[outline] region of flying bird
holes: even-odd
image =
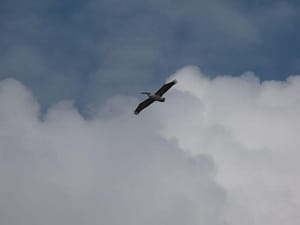
[[[166,93],[171,87],[177,83],[177,81],[176,79],[172,81],[163,85],[160,89],[153,94],[149,92],[141,92],[141,94],[144,94],[148,96],[149,97],[138,105],[134,112],[136,115],[140,113],[143,109],[147,107],[151,104],[156,101],[163,102],[165,101],[165,98],[162,97],[164,93]]]

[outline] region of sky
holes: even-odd
[[[147,0],[143,1],[133,0],[124,1],[118,0],[90,0],[86,1],[68,0],[43,0],[39,1],[3,0],[0,3],[0,58],[1,78],[15,78],[30,87],[44,109],[63,99],[73,99],[82,112],[88,114],[88,108],[102,105],[106,99],[116,94],[133,95],[142,88],[154,89],[179,68],[188,65],[196,65],[211,77],[227,74],[237,76],[246,71],[252,71],[263,80],[283,80],[290,75],[299,74],[300,65],[298,24],[300,20],[298,1],[279,1],[273,0],[255,1],[231,0],[225,1],[217,0],[203,1],[189,0],[185,2],[165,0]]]
[[[298,1],[266,1],[220,0],[202,1],[136,0],[120,1],[116,0],[58,1],[43,0],[39,1],[1,0],[0,5],[0,123],[0,224],[19,225],[58,224],[155,225],[251,225],[280,224],[295,225],[300,223],[299,139],[300,121],[300,77],[299,32],[297,28],[300,19]],[[154,104],[137,116],[132,111],[142,98],[139,91],[153,91],[163,83],[177,78],[178,82],[166,95],[166,102]]]

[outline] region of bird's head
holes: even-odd
[[[141,94],[146,94],[144,95],[150,96],[152,94],[149,92],[141,92]]]

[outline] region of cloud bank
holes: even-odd
[[[297,225],[300,221],[299,213],[300,205],[300,183],[298,179],[300,142],[297,133],[300,127],[300,97],[298,91],[300,87],[300,76],[291,76],[285,81],[261,81],[253,73],[245,73],[238,77],[220,76],[211,80],[196,67],[190,66],[178,71],[169,78],[176,78],[179,82],[167,95],[167,101],[163,104],[157,103],[138,116],[133,115],[132,110],[138,102],[136,98],[125,96],[117,96],[110,99],[106,105],[97,110],[94,117],[89,120],[84,119],[70,101],[62,101],[50,108],[46,114],[41,116],[39,103],[32,95],[30,90],[14,79],[1,80],[0,85],[0,120],[1,126],[0,145],[0,199],[0,223],[13,225],[54,224],[150,224],[196,224],[209,224],[213,225],[226,224],[290,224]]]

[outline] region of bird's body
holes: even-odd
[[[145,94],[149,97],[138,105],[134,112],[136,115],[140,113],[140,111],[141,111],[145,108],[151,104],[156,101],[163,102],[165,101],[165,98],[162,97],[164,93],[168,91],[171,87],[177,83],[177,82],[178,81],[174,80],[170,82],[165,84],[157,91],[153,94],[149,92],[142,92],[140,93]]]
[[[165,98],[163,98],[159,95],[150,93],[151,92],[142,92],[140,93],[145,94],[150,98],[156,101],[163,102],[165,101]]]

